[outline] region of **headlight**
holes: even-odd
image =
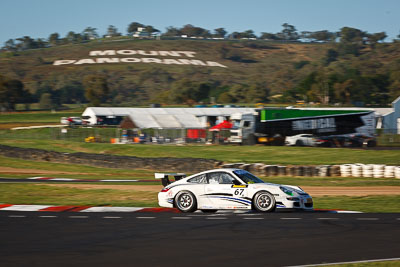
[[[286,194],[292,196],[293,196],[293,191],[290,190],[284,187],[280,186],[279,188]]]

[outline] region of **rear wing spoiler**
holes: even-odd
[[[170,184],[169,176],[174,176],[176,182],[177,181],[181,179],[186,177],[186,174],[184,173],[155,173],[155,179],[161,179],[163,187],[164,186],[166,186]]]

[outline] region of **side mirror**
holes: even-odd
[[[238,180],[234,179],[233,182],[234,185],[241,185],[241,184]]]

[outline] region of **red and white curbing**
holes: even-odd
[[[41,205],[22,205],[4,204],[0,204],[0,211],[27,211],[50,212],[157,212],[155,213],[161,212],[180,213],[177,209],[172,208],[152,207],[154,208],[136,207],[105,207],[83,206],[63,206]],[[315,210],[316,212],[339,213],[363,213],[358,211],[352,211],[330,210]],[[237,213],[250,212],[247,210],[236,210],[233,212]]]
[[[22,205],[4,204],[0,204],[0,211],[28,211],[51,212],[180,212],[176,209],[170,208],[156,208],[134,207],[105,207],[83,206],[62,206],[40,205]]]

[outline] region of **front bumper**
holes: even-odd
[[[292,198],[292,200],[287,199],[287,198],[283,201],[282,202],[280,206],[278,203],[277,207],[279,208],[298,209],[309,210],[313,210],[313,202],[312,198],[308,196],[309,197],[299,196],[301,197]]]

